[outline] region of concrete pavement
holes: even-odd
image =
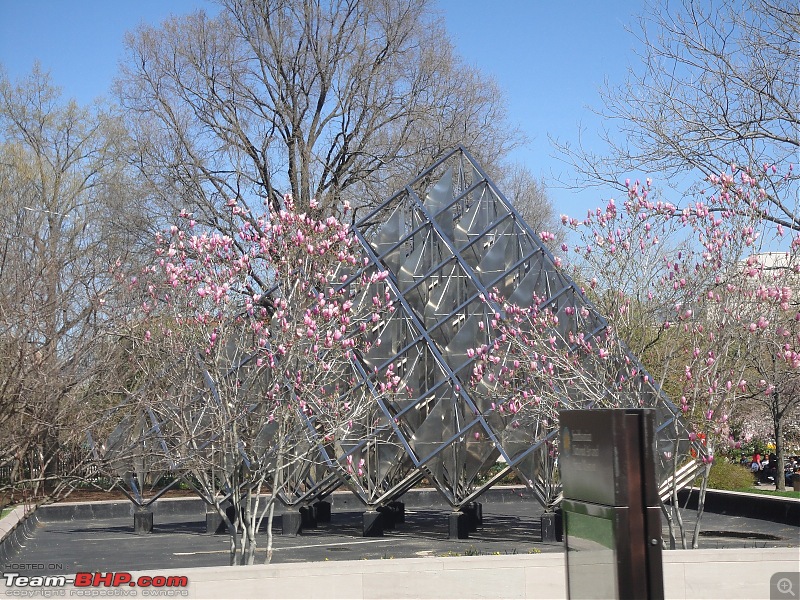
[[[157,509],[153,534],[135,535],[128,505],[102,504],[46,507],[37,516],[40,522],[24,536],[18,550],[2,564],[3,572],[18,572],[26,576],[71,575],[82,571],[133,572],[187,576],[190,587],[177,589],[112,588],[66,589],[67,594],[84,591],[142,597],[155,593],[202,598],[389,598],[565,598],[563,543],[542,542],[539,527],[541,508],[528,499],[502,491],[484,501],[484,523],[465,540],[448,540],[447,518],[451,509],[423,495],[407,504],[406,520],[380,538],[361,538],[361,508],[345,496],[334,496],[331,522],[296,536],[280,536],[281,514],[276,520],[275,556],[272,566],[228,567],[228,536],[206,534],[200,506],[187,501],[170,501]],[[800,525],[787,525],[763,520],[707,513],[702,520],[701,550],[664,551],[665,589],[669,598],[769,598],[772,574],[782,571],[800,572]],[[0,587],[0,597],[23,591]],[[259,547],[264,548],[265,533],[259,534]]]

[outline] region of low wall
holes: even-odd
[[[705,511],[712,513],[766,520],[796,526],[800,526],[800,499],[708,489],[706,496]],[[125,499],[90,503],[63,502],[40,507],[37,511],[42,521],[79,520],[97,518],[117,518],[133,515],[133,504]],[[161,515],[181,515],[202,517],[207,506],[197,497],[161,499],[151,505],[156,519]],[[477,500],[486,503],[515,503],[523,501],[535,501],[530,491],[523,486],[492,487]],[[418,488],[408,491],[401,499],[408,508],[447,507],[447,503],[436,489]],[[332,493],[326,500],[331,501],[333,510],[364,510],[364,504],[351,492],[342,490]],[[682,506],[687,505],[692,510],[696,509],[698,490],[681,490],[678,495]]]
[[[57,521],[118,518],[134,515],[134,504],[127,500],[112,500],[88,503],[84,502],[62,502],[41,506],[36,510],[42,521]],[[181,515],[202,517],[206,509],[205,503],[197,497],[159,499],[150,506],[157,522],[159,515]],[[522,486],[495,487],[485,492],[478,500],[489,503],[515,503],[523,501],[534,501],[531,492]],[[448,506],[443,496],[435,489],[419,488],[407,491],[401,499],[408,508],[443,507]],[[332,502],[332,510],[365,510],[365,505],[350,491],[341,490],[331,494],[326,500]],[[293,508],[283,510],[297,510]]]
[[[134,504],[128,500],[114,500],[87,503],[83,502],[62,502],[40,506],[37,510],[41,521],[62,521],[119,518],[133,515],[135,508]],[[187,497],[185,498],[176,498],[160,499],[153,503],[150,508],[155,515],[181,515],[202,517],[205,511],[206,504],[197,497]]]
[[[38,516],[34,510],[26,514],[24,506],[16,507],[0,521],[0,571],[2,566],[8,563],[33,535],[35,530],[38,525]]]
[[[800,526],[800,499],[796,498],[773,496],[761,494],[735,492],[709,489],[706,494],[704,510],[711,513],[765,520],[795,526]],[[692,490],[680,490],[679,495],[679,500],[682,506],[686,505],[689,509],[696,510],[699,494],[698,489]]]
[[[446,558],[417,558],[390,560],[347,561],[188,569],[178,571],[140,572],[133,575],[180,575],[189,578],[188,598],[350,598],[355,599],[412,598],[508,598],[547,599],[566,598],[565,557],[563,552],[537,555],[489,556]],[[677,550],[662,553],[666,599],[704,598],[747,599],[769,598],[775,572],[798,571],[798,549],[771,549]]]

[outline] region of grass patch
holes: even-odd
[[[486,551],[478,549],[473,545],[471,545],[462,552],[454,551],[449,551],[436,555],[439,557],[450,557],[473,556],[492,556],[513,555],[517,555],[517,549],[515,548],[509,551]],[[540,553],[540,550],[533,548],[527,552],[532,554]]]
[[[795,498],[800,499],[800,491],[791,491],[793,490],[780,491],[772,489],[763,489],[752,487],[747,487],[733,490],[739,492],[743,492],[783,497]]]
[[[15,508],[14,506],[11,506],[0,509],[0,519],[4,518],[7,515]]]

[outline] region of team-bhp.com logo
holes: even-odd
[[[134,578],[130,572],[78,572],[75,576],[55,575],[39,576],[16,573],[3,573],[3,582],[6,588],[6,596],[30,597],[37,596],[47,597],[67,595],[65,588],[69,585],[79,589],[69,589],[69,596],[137,596],[141,591],[141,596],[168,597],[188,596],[188,590],[182,589],[188,586],[187,576],[169,575],[144,575]]]

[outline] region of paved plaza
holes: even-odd
[[[377,538],[362,538],[362,509],[344,495],[334,494],[331,521],[303,531],[298,537],[281,535],[282,510],[275,517],[274,564],[287,563],[356,560],[386,560],[403,558],[541,554],[563,552],[562,542],[542,542],[540,521],[542,509],[536,502],[522,498],[511,501],[491,501],[483,503],[483,525],[471,533],[469,539],[448,539],[448,517],[451,509],[445,505],[407,506],[405,521]],[[94,517],[71,520],[48,519],[45,509],[37,527],[13,559],[15,563],[45,565],[37,574],[74,573],[80,571],[111,571],[223,566],[229,562],[229,539],[227,535],[205,534],[205,522],[202,513],[156,513],[154,529],[151,534],[138,535],[133,532],[133,516]],[[702,520],[701,548],[767,548],[800,546],[800,527],[763,520],[706,513]],[[263,527],[258,536],[259,554],[257,562],[263,562],[266,534]],[[692,512],[686,511],[686,524],[692,526]]]

